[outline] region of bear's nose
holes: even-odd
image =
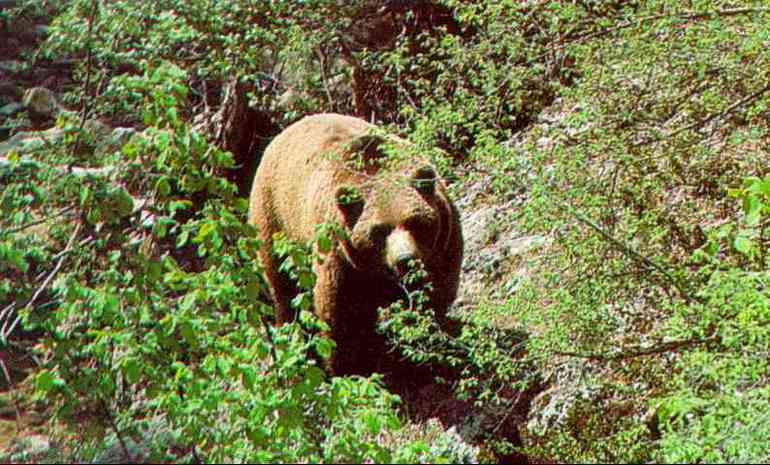
[[[386,244],[387,249],[386,256],[386,263],[391,272],[401,278],[409,271],[411,261],[420,258],[415,241],[411,234],[405,230],[397,228],[388,237]]]

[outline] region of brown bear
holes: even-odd
[[[341,225],[346,233],[314,267],[317,279],[314,290],[314,310],[318,317],[329,325],[336,348],[327,366],[334,374],[362,374],[375,370],[385,350],[383,338],[376,333],[377,309],[405,297],[405,289],[400,282],[412,262],[422,263],[432,288],[428,296],[439,323],[448,329],[447,311],[457,292],[463,245],[458,214],[434,168],[413,156],[398,157],[398,152],[408,153],[411,146],[398,137],[378,135],[375,126],[357,118],[335,114],[320,114],[304,118],[285,129],[267,147],[255,177],[250,198],[249,222],[257,227],[263,244],[259,255],[274,298],[277,324],[293,321],[294,313],[289,305],[296,288],[279,269],[278,259],[271,253],[274,235],[281,232],[290,240],[305,244],[313,239],[318,223],[335,223]],[[396,156],[383,156],[388,147],[395,148]]]

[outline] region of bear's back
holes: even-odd
[[[337,187],[344,184],[358,184],[357,174],[343,168],[344,147],[351,141],[371,130],[374,126],[358,118],[336,114],[319,114],[308,116],[289,126],[268,145],[257,171],[251,197],[251,211],[255,211],[254,202],[262,202],[261,208],[267,211],[273,221],[270,229],[275,229],[285,232],[291,239],[305,241],[313,237],[315,225],[335,219],[336,203],[334,195]]]

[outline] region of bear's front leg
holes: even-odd
[[[335,330],[339,327],[337,319],[337,310],[339,289],[341,284],[341,278],[339,268],[341,264],[337,262],[337,258],[329,255],[324,257],[322,262],[317,260],[314,264],[313,269],[316,276],[316,282],[314,287],[313,296],[314,311],[315,315],[329,327],[329,331],[321,334],[333,340],[338,344],[339,335],[335,334]],[[326,369],[332,373],[335,373],[337,354],[338,347],[333,350],[329,359],[325,363]]]

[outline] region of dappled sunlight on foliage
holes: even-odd
[[[557,462],[766,462],[770,460],[770,7],[763,1],[8,1],[13,7],[0,11],[0,39],[13,38],[26,21],[43,18],[45,39],[35,52],[0,62],[0,98],[8,94],[6,80],[34,81],[45,63],[67,77],[58,81],[61,108],[41,124],[26,109],[0,102],[0,348],[22,352],[34,365],[23,383],[2,358],[2,378],[27,402],[15,411],[37,409],[51,415],[47,430],[65,446],[53,460],[121,461],[398,462],[552,459]],[[462,285],[484,293],[467,297],[451,316],[459,329],[453,334],[442,331],[425,295],[428,290],[403,284],[404,298],[379,311],[378,329],[387,338],[388,361],[370,377],[332,377],[323,369],[335,342],[323,336],[328,329],[312,312],[315,260],[321,260],[343,233],[335,224],[319,224],[312,244],[275,239],[282,272],[296,282],[295,322],[278,327],[257,253],[262,246],[254,226],[247,224],[248,200],[241,197],[269,136],[299,119],[323,111],[357,115],[403,137],[448,180],[465,225],[492,204],[489,221],[473,231],[485,239],[467,240]],[[250,161],[225,150],[228,94],[259,115],[262,129],[243,134]],[[452,423],[438,413],[439,399],[418,399],[439,385],[469,417]],[[106,144],[97,129],[130,126],[129,137]],[[517,232],[538,245],[521,252],[503,239]],[[0,455],[9,462],[42,460],[42,456]],[[414,407],[421,402],[435,404],[427,414]]]

